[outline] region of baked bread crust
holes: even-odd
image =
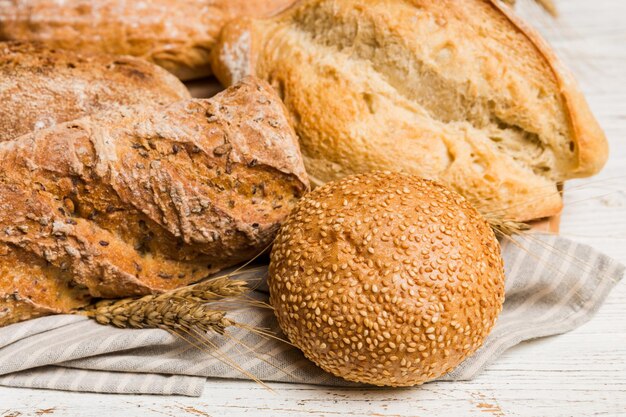
[[[43,41],[55,47],[76,50],[138,56],[162,66],[182,79],[190,79],[210,75],[209,53],[222,26],[229,20],[238,16],[265,17],[278,12],[293,2],[293,0],[152,0],[134,1],[112,0],[71,0],[62,2],[54,0],[5,0],[0,3],[0,39],[5,40]]]
[[[576,153],[577,165],[573,167],[571,172],[574,177],[584,177],[596,174],[603,168],[608,158],[609,149],[607,140],[602,129],[593,114],[573,74],[561,61],[549,45],[535,30],[531,28],[509,8],[495,0],[489,2],[511,21],[518,30],[528,38],[545,60],[551,69],[557,82],[562,99],[565,104],[566,112],[574,140]]]
[[[480,347],[496,321],[504,300],[504,270],[498,241],[486,221],[466,199],[438,184],[415,176],[389,172],[376,172],[351,176],[318,188],[301,199],[280,230],[272,250],[268,281],[271,302],[281,327],[291,341],[310,359],[327,371],[351,381],[378,385],[407,386],[423,383],[449,372]]]
[[[309,187],[294,131],[289,124],[284,107],[268,85],[253,79],[247,79],[211,99],[191,99],[163,107],[133,106],[96,114],[49,128],[0,144],[0,247],[0,271],[4,273],[0,288],[0,326],[25,318],[12,311],[20,307],[20,299],[39,306],[41,314],[63,311],[84,303],[91,297],[117,298],[158,292],[195,282],[219,270],[250,259],[268,247],[285,216]]]
[[[263,20],[240,19],[225,26],[212,58],[215,75],[226,85],[250,73],[267,80],[281,95],[292,117],[311,180],[317,185],[354,173],[380,169],[395,169],[442,181],[464,195],[485,214],[499,214],[514,220],[529,220],[559,214],[563,204],[556,184],[568,179],[595,174],[604,165],[608,152],[606,139],[572,77],[538,35],[496,0],[345,0],[304,0],[276,17]]]
[[[35,130],[50,127],[56,124],[75,119],[97,112],[112,109],[122,105],[146,104],[156,106],[190,98],[187,88],[174,76],[158,66],[137,58],[104,54],[83,54],[65,50],[49,48],[40,43],[10,42],[0,42],[0,142],[12,139]]]

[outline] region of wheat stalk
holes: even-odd
[[[179,288],[164,294],[158,296],[162,298],[169,298],[173,296],[180,298],[202,302],[206,302],[213,301],[217,299],[240,296],[249,290],[247,282],[240,280],[234,280],[229,277],[232,275],[225,275],[206,280],[196,284]]]
[[[228,319],[225,311],[220,311],[210,307],[207,303],[218,300],[240,296],[250,289],[245,281],[231,279],[229,275],[214,278],[195,284],[154,295],[149,295],[139,298],[127,298],[115,300],[103,300],[76,312],[91,318],[100,324],[114,326],[120,328],[160,328],[176,333],[184,332],[192,334],[214,332],[222,335],[226,327],[232,326],[236,323]]]
[[[84,314],[101,324],[114,326],[120,328],[149,328],[198,330],[205,334],[211,331],[222,335],[225,329],[234,323],[225,317],[225,312],[212,309],[202,302],[174,298],[162,299],[152,296],[148,296],[140,299],[127,299],[102,301],[84,310]]]
[[[245,370],[223,352],[219,351],[214,343],[206,337],[207,333],[214,333],[237,340],[227,334],[225,329],[231,326],[237,326],[258,334],[263,337],[270,337],[280,340],[277,336],[244,324],[240,324],[227,318],[226,312],[214,308],[208,303],[234,298],[252,305],[259,305],[263,304],[240,297],[250,290],[246,281],[230,279],[233,275],[250,271],[245,267],[257,257],[255,257],[234,272],[160,294],[144,296],[140,298],[129,298],[114,300],[103,300],[74,313],[89,317],[103,325],[135,329],[156,328],[166,330],[186,343],[215,357],[265,387],[267,386],[253,374]]]
[[[550,14],[555,17],[558,16],[558,10],[553,0],[534,0],[539,4]]]
[[[489,224],[496,234],[507,236],[512,236],[521,234],[524,232],[531,230],[531,226],[525,223],[512,220],[506,219],[500,216],[491,214],[483,215],[488,224]]]

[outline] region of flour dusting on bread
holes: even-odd
[[[282,222],[296,202],[308,189],[308,182],[294,132],[289,124],[284,106],[268,85],[247,77],[240,83],[210,99],[186,99],[167,106],[147,105],[124,106],[51,127],[0,144],[0,231],[0,253],[5,250],[8,256],[0,256],[0,277],[11,276],[17,280],[0,280],[0,326],[53,312],[65,312],[89,302],[90,297],[118,298],[157,293],[198,281],[222,269],[248,260],[262,252],[272,241]],[[53,290],[59,297],[52,299],[30,290],[37,288],[47,291],[53,285],[69,290]],[[24,306],[11,294],[30,298],[31,304]],[[32,279],[40,281],[43,285],[33,286]],[[3,310],[12,312],[2,317]]]
[[[246,76],[250,75],[251,70],[249,58],[250,52],[250,44],[251,40],[249,31],[242,31],[236,40],[228,45],[220,51],[220,58],[230,70],[230,77],[233,83],[238,82]]]

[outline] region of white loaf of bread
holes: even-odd
[[[606,139],[570,73],[541,38],[516,17],[508,7],[495,0],[304,0],[276,17],[263,20],[239,19],[226,26],[213,53],[213,71],[225,85],[252,73],[270,82],[282,97],[293,119],[309,174],[315,182],[322,183],[355,173],[381,169],[395,169],[442,181],[466,196],[485,214],[497,214],[523,221],[557,214],[563,207],[557,184],[568,179],[592,175],[604,166],[608,151]]]

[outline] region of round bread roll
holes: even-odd
[[[409,386],[426,382],[449,372],[480,347],[496,321],[504,300],[504,273],[499,244],[491,228],[476,210],[460,195],[434,182],[401,173],[377,172],[353,176],[320,187],[303,198],[283,226],[272,249],[269,279],[270,299],[281,327],[293,344],[323,369],[347,380],[377,385]]]

